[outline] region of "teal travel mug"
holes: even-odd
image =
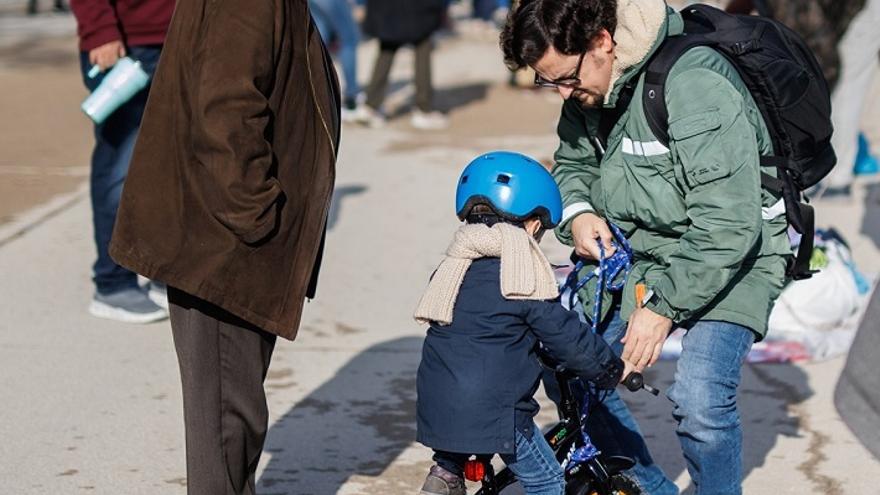
[[[106,75],[99,86],[84,100],[81,106],[82,111],[97,124],[101,124],[118,108],[147,86],[150,77],[143,69],[140,62],[127,57],[119,59],[113,67]],[[94,65],[88,74],[88,78],[95,78],[100,72],[100,68]]]

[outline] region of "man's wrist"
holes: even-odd
[[[595,213],[595,209],[593,208],[592,204],[586,201],[578,201],[566,206],[563,210],[561,223],[567,222],[568,220],[572,220],[582,213]]]
[[[679,318],[679,314],[662,296],[658,291],[651,289],[646,295],[644,300],[640,302],[644,308],[648,309],[657,314],[665,317],[675,322],[677,322]]]

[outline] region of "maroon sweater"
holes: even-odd
[[[70,5],[78,24],[78,33],[80,41],[80,50],[89,51],[104,44],[114,41],[121,41],[127,46],[152,45],[162,44],[174,9],[174,0],[70,0]]]

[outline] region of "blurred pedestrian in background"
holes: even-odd
[[[834,128],[832,143],[838,158],[838,164],[823,184],[825,194],[849,194],[854,173],[868,174],[878,172],[877,160],[871,153],[866,139],[858,131],[878,66],[878,52],[880,48],[880,39],[875,30],[880,21],[880,0],[732,0],[726,9],[731,12],[745,14],[757,9],[759,14],[779,20],[802,36],[816,55],[823,68],[828,83],[833,88],[832,113]]]
[[[57,13],[66,13],[70,11],[68,7],[63,0],[53,0],[53,11]],[[27,7],[27,15],[36,15],[38,12],[38,0],[28,0]]]
[[[131,174],[124,192],[111,248],[114,259],[145,276],[167,282],[173,338],[181,373],[186,441],[187,491],[190,495],[254,495],[256,471],[268,428],[268,408],[263,384],[278,336],[292,340],[296,336],[305,299],[314,297],[334,179],[339,135],[339,93],[335,69],[310,15],[307,0],[187,0],[178,4],[134,153]]]
[[[492,20],[494,12],[498,6],[498,0],[473,0],[472,17],[488,22]]]
[[[366,115],[362,122],[372,127],[384,125],[385,117],[382,107],[386,94],[391,67],[397,50],[405,45],[413,45],[415,49],[415,67],[416,107],[412,115],[411,122],[414,127],[425,130],[445,128],[448,124],[446,117],[434,109],[431,68],[432,34],[440,28],[444,21],[447,7],[447,0],[367,0],[364,30],[379,41],[380,49],[374,66],[371,80],[367,90]]]
[[[309,0],[309,6],[313,17],[325,44],[330,47],[336,44],[345,82],[343,94],[342,120],[346,122],[361,121],[367,118],[359,101],[360,88],[357,78],[357,51],[360,40],[360,31],[352,13],[352,5],[349,0]]]
[[[164,286],[152,285],[149,292],[139,288],[136,274],[116,264],[109,256],[108,250],[123,186],[149,91],[149,86],[122,105],[102,123],[95,125],[94,133],[96,142],[92,155],[90,183],[94,233],[97,250],[97,259],[93,267],[96,290],[89,308],[90,313],[99,317],[134,323],[147,323],[167,317]],[[71,6],[78,25],[81,70],[84,83],[89,91],[95,90],[108,70],[122,57],[127,56],[141,62],[143,68],[150,76],[154,73],[174,7],[174,0],[71,0]],[[88,74],[93,65],[101,68],[101,74],[91,79]]]

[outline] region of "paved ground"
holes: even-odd
[[[429,463],[429,451],[414,443],[414,380],[423,330],[409,318],[430,271],[435,267],[455,226],[452,204],[455,179],[462,165],[479,151],[507,147],[547,159],[554,148],[553,128],[559,102],[541,93],[517,93],[502,85],[506,77],[493,42],[445,39],[435,57],[438,99],[451,114],[453,129],[439,134],[417,134],[402,116],[381,132],[346,127],[319,297],[307,306],[299,340],[278,345],[267,382],[272,420],[259,477],[260,494],[415,493]],[[0,150],[0,258],[0,373],[1,377],[0,472],[5,492],[28,494],[86,493],[183,494],[185,483],[180,388],[168,324],[129,326],[92,319],[85,312],[90,296],[89,269],[92,253],[89,206],[83,184],[87,170],[90,129],[76,107],[83,95],[69,22],[59,37],[48,30],[25,44],[0,42]],[[843,359],[804,365],[750,365],[745,368],[741,399],[745,429],[746,494],[876,494],[880,463],[864,450],[834,412],[831,396]],[[880,192],[862,183],[851,201],[819,204],[820,224],[837,226],[852,241],[857,261],[869,271],[880,272],[877,240]],[[689,486],[665,398],[630,396],[656,458],[683,489]],[[397,64],[392,105],[409,105],[411,54],[404,52]],[[672,363],[661,363],[650,373],[649,380],[666,390],[672,377]],[[565,260],[566,250],[549,239],[544,243],[553,261]],[[364,45],[362,73],[368,72],[374,46]]]

